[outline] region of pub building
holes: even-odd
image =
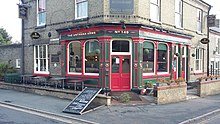
[[[188,65],[189,61],[188,54],[192,36],[174,31],[156,27],[140,24],[127,24],[122,21],[119,23],[100,23],[83,25],[79,25],[76,27],[60,29],[56,29],[60,36],[60,41],[62,52],[62,62],[61,60],[62,75],[66,77],[77,78],[83,79],[85,87],[98,87],[107,89],[111,91],[139,91],[147,82],[156,83],[157,78],[177,79],[175,78],[182,77],[187,80],[189,78]],[[71,83],[67,79],[67,83]]]
[[[200,40],[207,36],[207,22],[206,18],[209,13],[210,5],[201,0],[196,1],[186,0],[164,1],[160,0],[156,1],[134,0],[70,0],[64,1],[60,5],[58,1],[36,0],[38,1],[23,0],[22,5],[27,12],[22,19],[22,33],[21,74],[33,77],[45,77],[53,81],[62,81],[64,85],[71,86],[81,81],[84,87],[98,87],[106,90],[115,91],[139,91],[144,88],[147,83],[157,83],[157,79],[177,79],[181,77],[188,81],[196,79],[198,77],[205,75],[207,64],[205,63],[206,54],[205,49],[206,45],[200,44]],[[98,4],[102,6],[97,7]]]

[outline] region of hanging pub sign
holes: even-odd
[[[110,0],[110,13],[113,14],[133,14],[134,12],[134,0]]]
[[[23,5],[18,5],[19,11],[19,18],[24,19],[28,18],[27,17],[27,7]]]
[[[208,44],[209,43],[209,39],[207,38],[203,38],[199,41],[203,44]]]
[[[208,27],[214,27],[215,26],[216,16],[217,15],[208,15],[207,19],[208,21]]]
[[[40,34],[37,32],[32,32],[30,36],[32,39],[39,39],[40,38]]]

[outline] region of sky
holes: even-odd
[[[0,27],[5,29],[8,33],[13,38],[12,40],[13,42],[17,41],[21,41],[21,19],[18,18],[18,8],[17,4],[19,3],[19,0],[4,0],[4,2],[2,1],[0,5]]]
[[[11,40],[14,42],[19,41],[20,43],[21,39],[21,19],[18,18],[18,8],[17,4],[19,3],[19,0],[3,0],[5,1],[0,4],[0,27],[6,29],[6,30],[10,36],[12,36],[13,39]],[[220,5],[220,0],[203,0],[213,6],[211,10],[211,14],[216,14],[218,19],[220,18],[220,7],[217,6]]]

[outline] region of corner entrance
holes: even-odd
[[[114,91],[126,91],[130,90],[130,56],[126,55],[113,55],[112,58],[111,73],[112,71],[111,78],[111,90]]]

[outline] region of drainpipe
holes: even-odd
[[[24,59],[24,19],[22,19],[21,32],[21,40],[22,44],[21,53],[21,74],[24,75],[25,73],[25,68],[24,64],[25,66]],[[24,0],[21,0],[21,3],[24,4]]]
[[[207,43],[207,76],[209,76],[209,43]],[[209,31],[208,18],[207,21],[207,39],[209,39]],[[210,14],[211,7],[209,4],[207,19]]]

